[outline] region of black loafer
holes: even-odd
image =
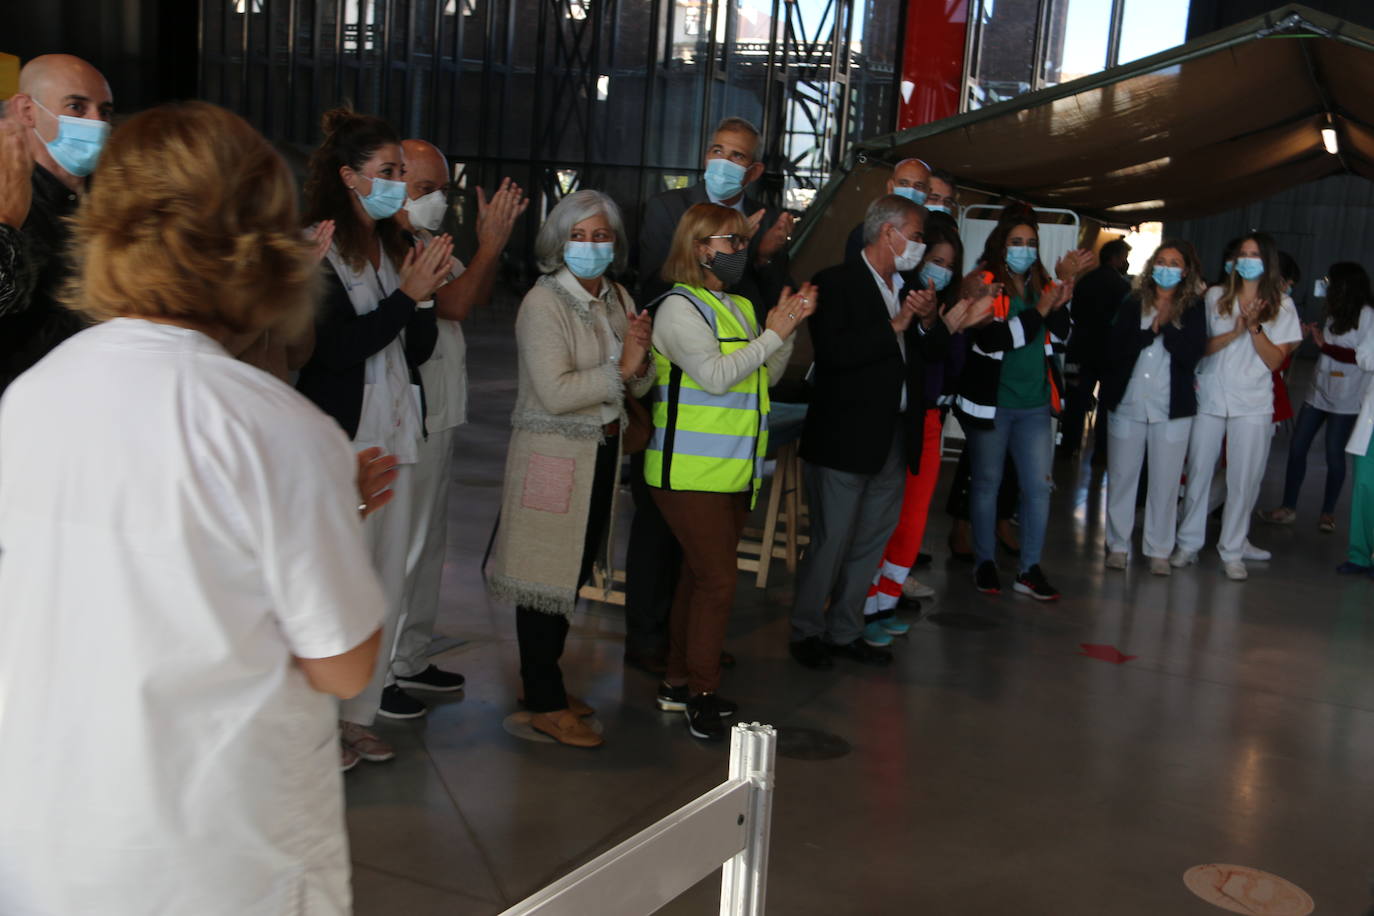
[[[849,659],[858,663],[876,667],[884,667],[891,664],[893,660],[893,653],[869,645],[861,638],[851,643],[845,644],[828,643],[827,648],[831,654]]]
[[[790,644],[790,651],[794,659],[803,666],[814,670],[826,670],[833,667],[833,661],[823,641],[818,636],[812,636],[799,641],[795,641]]]

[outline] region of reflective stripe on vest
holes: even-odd
[[[657,395],[653,409],[654,431],[645,454],[645,480],[649,485],[666,489],[731,493],[748,491],[756,499],[762,480],[763,459],[767,449],[768,371],[763,364],[720,396],[708,392],[681,369],[655,349]],[[707,289],[677,284],[668,295],[681,295],[692,303],[717,338],[723,356],[747,347],[759,330],[750,302],[733,296],[750,326],[744,327],[732,310]]]

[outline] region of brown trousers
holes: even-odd
[[[651,495],[682,548],[684,557],[670,616],[670,638],[667,679],[675,684],[686,680],[692,695],[716,691],[720,681],[720,659],[737,583],[737,548],[749,510],[750,494],[668,490],[650,487]]]

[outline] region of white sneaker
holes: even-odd
[[[1180,568],[1194,564],[1198,562],[1198,556],[1197,552],[1188,550],[1180,547],[1174,550],[1169,560],[1170,565],[1176,568]]]
[[[1272,552],[1254,546],[1247,539],[1244,543],[1242,554],[1242,559],[1250,561],[1263,562],[1272,560]]]
[[[1150,571],[1153,575],[1160,576],[1167,576],[1171,575],[1171,566],[1168,558],[1160,557],[1150,557]]]
[[[903,596],[909,599],[922,599],[933,598],[936,593],[935,589],[920,582],[915,577],[908,577],[903,584],[902,592]]]
[[[1235,581],[1245,581],[1248,577],[1248,571],[1243,562],[1237,561],[1224,563],[1224,571],[1228,579]]]
[[[1105,566],[1110,569],[1124,570],[1127,566],[1127,553],[1118,551],[1108,553],[1105,560]]]

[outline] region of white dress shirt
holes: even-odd
[[[869,270],[882,295],[891,320],[896,318],[901,308],[901,296],[905,283],[904,279],[899,272],[894,271],[892,275],[892,286],[885,282],[879,273],[868,260],[866,251],[860,255]],[[907,386],[903,381],[900,397],[900,411],[906,411],[908,404]],[[904,362],[906,359],[905,334],[897,333],[896,338]]]

